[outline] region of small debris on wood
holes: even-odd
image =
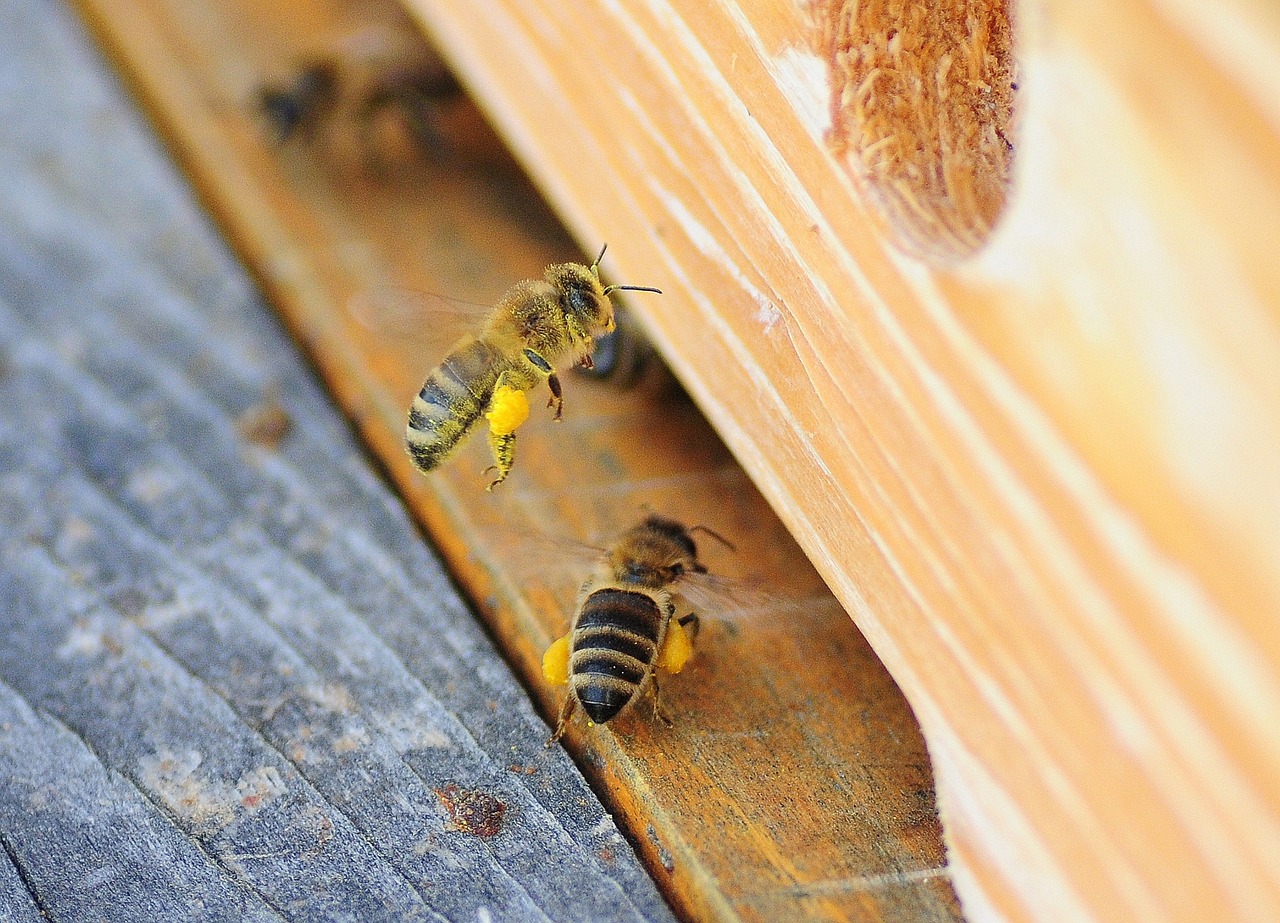
[[[507,805],[503,801],[483,791],[463,789],[451,783],[433,791],[448,813],[454,829],[483,838],[494,837],[500,830]]]

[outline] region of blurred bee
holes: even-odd
[[[607,723],[639,700],[646,691],[652,690],[655,716],[670,724],[658,707],[657,669],[678,674],[692,655],[692,646],[699,625],[698,614],[691,610],[690,591],[715,580],[700,561],[691,533],[701,530],[732,549],[731,543],[704,526],[687,527],[671,519],[652,514],[624,533],[600,558],[597,569],[581,589],[578,606],[569,632],[550,646],[543,657],[543,677],[553,685],[568,685],[568,692],[549,745],[561,737],[574,710],[580,705],[592,724]]]
[[[650,394],[663,395],[681,390],[679,385],[657,350],[648,339],[631,312],[619,308],[615,313],[616,328],[611,332],[596,339],[591,367],[579,366],[573,370],[582,376],[600,381],[620,390],[645,392]]]
[[[459,84],[409,22],[396,20],[373,24],[346,35],[328,49],[299,61],[292,75],[280,82],[261,85],[256,92],[256,102],[276,143],[284,144],[296,137],[309,140],[332,128],[330,141],[338,145],[342,129],[357,136],[369,154],[378,119],[384,115],[394,118],[418,149],[438,153],[444,142],[436,124],[441,104],[463,95]]]
[[[411,405],[406,432],[407,449],[414,463],[423,472],[431,472],[446,459],[484,415],[489,424],[489,443],[497,475],[488,490],[505,480],[514,462],[515,430],[527,419],[529,410],[526,392],[546,381],[552,394],[547,406],[555,406],[555,419],[560,420],[563,408],[562,389],[556,370],[569,356],[590,367],[594,340],[615,328],[614,311],[609,295],[616,290],[660,292],[657,288],[601,284],[598,269],[604,249],[590,266],[574,263],[553,264],[546,269],[543,280],[522,280],[507,292],[490,315],[479,335],[464,337],[431,373]]]
[[[294,136],[301,134],[310,135],[336,103],[338,90],[338,67],[332,60],[319,59],[302,63],[286,84],[262,85],[257,91],[257,102],[277,143],[282,144]]]

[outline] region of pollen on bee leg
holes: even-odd
[[[495,464],[489,470],[497,469],[498,473],[497,477],[487,486],[486,490],[491,491],[506,479],[512,467],[514,459],[514,446],[517,436],[513,433],[498,433],[491,429],[488,435],[488,441]]]
[[[658,666],[666,672],[674,674],[679,673],[692,655],[693,651],[692,641],[688,632],[678,621],[672,620],[669,624],[659,656]]]
[[[500,385],[494,392],[485,416],[489,424],[491,433],[498,436],[510,434],[526,421],[530,412],[528,400],[524,391],[507,385]]]
[[[544,654],[542,665],[544,679],[553,686],[562,686],[568,684],[570,657],[570,635],[566,634],[552,643]]]

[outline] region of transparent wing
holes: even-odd
[[[776,617],[794,608],[796,603],[766,589],[761,582],[704,573],[685,573],[674,583],[673,588],[688,604],[694,612],[705,618],[735,621],[749,619]]]
[[[564,537],[533,529],[505,526],[492,531],[495,556],[500,558],[503,569],[522,586],[537,585],[553,589],[575,592],[597,567],[606,553],[605,549]]]
[[[353,296],[348,303],[348,312],[357,323],[380,340],[408,354],[442,357],[462,336],[479,331],[494,307],[400,286],[384,285],[362,291]]]

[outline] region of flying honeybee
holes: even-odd
[[[562,389],[555,370],[570,358],[589,366],[595,338],[614,329],[614,311],[609,295],[616,290],[659,292],[658,288],[601,284],[598,269],[604,249],[590,266],[574,263],[553,264],[546,269],[544,279],[520,281],[503,296],[478,335],[463,337],[428,378],[410,408],[406,433],[407,450],[418,469],[428,473],[441,465],[483,416],[489,423],[489,443],[497,475],[488,490],[505,480],[514,462],[515,430],[527,419],[529,408],[526,393],[545,381],[549,387],[557,421],[563,410]]]
[[[692,533],[700,530],[732,548],[725,539],[704,526],[689,527],[670,519],[652,514],[626,532],[600,556],[596,571],[584,584],[569,632],[550,646],[543,657],[543,676],[552,684],[569,686],[551,742],[560,739],[575,708],[580,705],[590,721],[598,725],[613,719],[651,690],[655,714],[659,716],[657,670],[678,674],[691,656],[699,622],[691,607],[696,599],[710,599],[714,579],[700,561]]]

